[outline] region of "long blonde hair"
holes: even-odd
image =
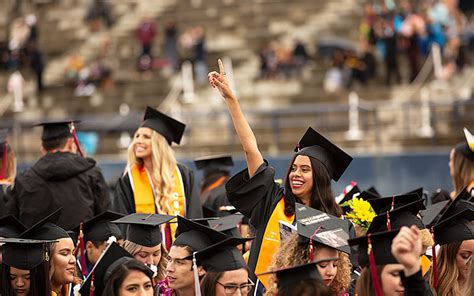
[[[7,178],[3,179],[4,183],[9,185],[13,187],[15,178],[16,178],[17,167],[16,158],[13,150],[9,148],[7,148],[8,150],[7,154],[6,167],[6,177]],[[4,159],[0,159],[0,168],[3,164]]]
[[[474,161],[472,161],[467,158],[455,149],[452,155],[453,173],[451,177],[453,185],[456,195],[460,193],[465,186],[469,185],[470,182],[474,180]]]
[[[174,153],[171,147],[163,136],[153,130],[152,129],[151,139],[152,159],[153,171],[151,175],[152,180],[155,191],[155,204],[158,213],[169,214],[173,214],[171,210],[172,195],[174,190],[174,182],[173,178],[177,163]],[[136,157],[134,151],[135,141],[135,137],[128,149],[127,154],[128,157],[127,168],[131,167],[134,164],[141,167],[144,163],[143,159]]]
[[[438,277],[439,283],[438,281],[437,295],[447,296],[470,295],[474,292],[474,282],[471,282],[472,276],[468,276],[465,282],[466,286],[464,290],[466,293],[462,294],[462,287],[458,285],[459,270],[456,264],[456,260],[457,254],[463,241],[442,245],[439,251],[437,263]],[[431,270],[429,281],[429,284],[434,288],[434,274]],[[470,268],[470,273],[472,273],[472,268]]]
[[[307,246],[298,243],[298,234],[294,234],[283,241],[278,251],[273,258],[272,268],[280,268],[294,266],[309,263],[309,252]],[[330,285],[330,287],[336,296],[347,291],[351,281],[351,266],[349,256],[342,252],[338,251],[339,256],[337,273],[333,281]],[[269,280],[270,283],[268,291],[265,295],[277,295],[276,275],[272,274]],[[317,252],[321,245],[315,245],[315,252]]]
[[[158,280],[163,280],[165,277],[166,268],[168,261],[168,254],[162,243],[161,245],[161,256],[159,264],[156,278],[158,278]],[[144,246],[135,243],[128,240],[125,240],[122,247],[128,252],[134,256],[138,253],[140,252],[143,247]]]

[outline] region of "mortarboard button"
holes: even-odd
[[[121,224],[128,224],[126,236],[126,240],[128,240],[134,243],[147,247],[154,247],[162,243],[162,233],[159,225],[166,223],[175,218],[174,216],[165,215],[157,214],[144,214],[136,213],[121,218],[111,222]]]
[[[326,168],[328,170],[329,174],[334,181],[338,181],[351,162],[352,161],[352,157],[312,128],[309,127],[299,142],[299,149],[296,153],[296,155],[305,155],[316,159],[322,163]]]
[[[167,139],[167,140],[170,145],[173,142],[179,145],[185,129],[185,124],[182,123],[159,111],[155,109],[148,106],[146,109],[143,121],[140,127],[147,127],[157,132]]]

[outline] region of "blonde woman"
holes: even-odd
[[[192,218],[202,217],[202,210],[197,189],[195,185],[193,172],[184,165],[177,163],[173,150],[171,146],[172,142],[179,144],[185,129],[184,124],[150,107],[147,107],[143,122],[135,133],[133,140],[128,150],[128,162],[124,175],[117,181],[112,207],[114,211],[126,214],[137,213],[179,215]]]
[[[464,189],[467,185],[467,190],[471,192],[474,188],[474,138],[470,132],[465,128],[464,131],[466,137],[466,141],[458,144],[451,150],[449,163],[450,173],[452,180],[454,190],[451,194],[452,199]],[[474,194],[474,190],[473,192],[470,194]]]
[[[13,185],[16,175],[16,160],[15,155],[13,151],[7,141],[7,137],[8,133],[6,129],[2,129],[0,132],[0,217],[8,213],[4,213],[5,207],[5,193],[7,189]]]

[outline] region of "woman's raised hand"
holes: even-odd
[[[221,95],[224,99],[233,99],[234,97],[227,78],[224,66],[220,58],[219,60],[218,58],[219,72],[213,71],[208,74],[208,79],[211,86],[218,89]]]
[[[400,230],[396,237],[392,240],[391,251],[393,255],[397,260],[400,264],[404,265],[405,275],[409,276],[417,272],[420,268],[419,258],[422,254],[422,250],[421,231],[414,225],[409,228],[404,226]]]

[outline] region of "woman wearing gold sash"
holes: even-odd
[[[229,86],[222,62],[218,60],[220,73],[214,72],[209,73],[209,81],[212,86],[218,89],[225,101],[244,151],[248,168],[234,176],[227,182],[226,189],[229,200],[239,211],[249,218],[256,230],[255,234],[256,238],[252,244],[248,265],[251,271],[257,274],[267,271],[273,256],[280,245],[279,225],[281,221],[291,224],[294,222],[295,202],[299,202],[338,217],[342,216],[342,211],[335,201],[331,186],[331,179],[337,181],[345,170],[351,161],[351,157],[310,127],[299,143],[298,151],[292,158],[285,182],[283,187],[274,182],[275,176],[275,170],[264,159],[258,147],[255,135],[240,108],[239,103]],[[266,285],[268,278],[259,277],[257,290],[261,290],[261,284]]]
[[[133,140],[128,149],[128,161],[124,175],[119,179],[116,185],[112,206],[114,211],[126,214],[137,213],[179,215],[192,218],[202,217],[202,211],[197,188],[194,183],[194,173],[184,165],[177,162],[171,146],[172,142],[179,144],[185,129],[184,124],[150,107],[147,107],[142,124],[135,133]]]

